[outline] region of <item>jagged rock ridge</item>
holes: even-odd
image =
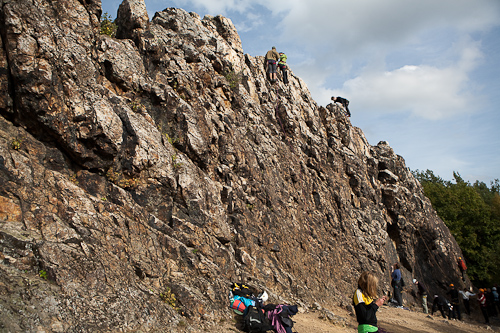
[[[55,1],[1,0],[0,103],[0,308],[2,329],[9,331],[35,331],[41,328],[57,332],[78,331],[173,331],[183,323],[208,327],[227,314],[227,287],[230,281],[241,280],[268,291],[272,302],[296,303],[305,308],[316,302],[327,308],[333,306],[350,307],[350,297],[361,270],[372,270],[380,274],[383,291],[389,289],[389,265],[399,259],[408,282],[413,275],[430,286],[444,286],[459,279],[454,259],[461,251],[401,158],[384,142],[371,147],[360,129],[353,126],[335,105],[317,106],[303,81],[291,72],[289,85],[267,83],[262,58],[244,54],[239,37],[231,21],[221,16],[201,18],[196,14],[169,7],[149,20],[143,0],[125,0],[118,11],[117,39],[99,34],[100,1],[59,0]],[[176,297],[175,306],[164,301],[170,290]]]

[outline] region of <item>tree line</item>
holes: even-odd
[[[492,286],[499,283],[500,279],[500,184],[498,178],[488,186],[483,182],[476,181],[472,184],[463,180],[458,173],[453,172],[454,182],[447,181],[436,175],[431,170],[421,171],[417,170],[413,173],[423,187],[425,195],[429,198],[434,209],[450,230],[463,252],[468,268],[467,272],[472,282],[478,286]]]

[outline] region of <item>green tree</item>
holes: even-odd
[[[423,172],[417,171],[413,174],[420,182],[424,189],[425,194],[430,200],[437,213],[449,228],[462,250],[468,265],[468,274],[473,282],[491,285],[499,276],[498,268],[500,263],[499,246],[500,235],[500,198],[498,192],[498,179],[488,188],[484,183],[476,181],[473,185],[463,180],[461,176],[455,172],[453,174],[455,182],[445,181],[430,170]]]
[[[102,13],[101,20],[100,33],[103,34],[107,35],[111,37],[115,37],[117,28],[116,25],[112,19],[112,18],[106,11],[103,15]]]

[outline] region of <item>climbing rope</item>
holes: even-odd
[[[437,262],[432,254],[432,253],[426,242],[419,229],[417,227],[417,231],[420,236],[420,238],[424,244],[427,249],[428,253],[429,251],[429,256],[433,261],[435,265],[439,268],[442,274],[442,276],[448,276],[449,274],[444,272],[444,271],[440,265]]]

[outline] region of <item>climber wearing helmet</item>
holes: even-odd
[[[480,288],[479,291],[478,295],[478,299],[479,305],[485,320],[485,324],[489,324],[489,318],[487,310],[487,306],[485,292],[487,290]]]
[[[464,260],[463,261],[462,257],[458,257],[458,258],[457,262],[462,275],[462,279],[465,283],[465,274],[467,270],[467,267]]]
[[[452,319],[458,318],[458,320],[461,320],[461,315],[459,303],[459,294],[457,289],[455,289],[454,284],[450,284],[450,288],[451,288],[446,294],[450,296],[451,302],[450,302],[452,306],[450,316]]]

